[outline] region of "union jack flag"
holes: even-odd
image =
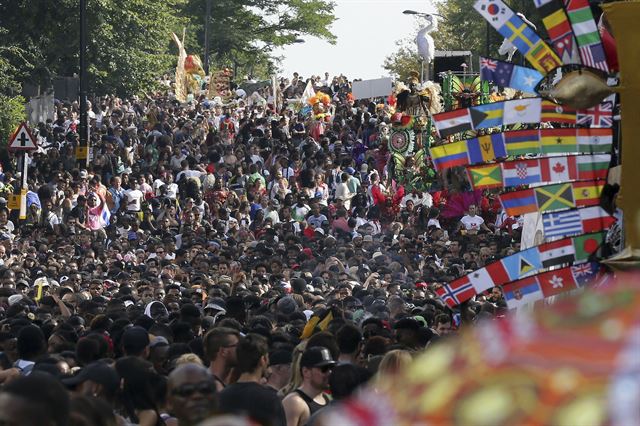
[[[613,97],[609,97],[599,104],[591,108],[584,110],[577,110],[576,122],[578,125],[591,127],[606,128],[612,127],[613,123]]]
[[[498,61],[487,58],[481,57],[480,64],[481,69],[488,69],[492,71],[496,71]]]

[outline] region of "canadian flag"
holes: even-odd
[[[576,157],[548,157],[540,160],[541,172],[541,177],[543,182],[566,182],[574,178],[577,173]]]

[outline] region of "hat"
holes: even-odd
[[[269,354],[269,359],[271,367],[275,365],[280,365],[291,364],[292,360],[292,351],[282,350],[277,350]]]
[[[168,341],[165,337],[161,336],[157,336],[152,340],[151,341],[149,347],[152,348],[159,346],[169,346],[169,342]]]
[[[80,179],[86,179],[88,178],[88,174],[87,170],[84,169],[80,171],[79,175]]]
[[[293,298],[289,296],[285,296],[278,300],[277,305],[276,305],[279,312],[286,315],[289,315],[293,313],[297,310],[298,306],[296,302]]]
[[[92,381],[103,386],[108,394],[114,394],[118,389],[120,382],[117,372],[105,363],[101,362],[94,362],[81,369],[79,373],[72,377],[61,380],[64,385],[69,386],[76,386],[88,380]]]
[[[345,170],[348,174],[353,175],[355,173],[355,169],[351,167],[349,167]]]
[[[365,235],[363,239],[364,242],[373,242],[373,237],[370,235]]]
[[[20,302],[23,298],[24,297],[20,294],[15,294],[10,296],[9,295],[8,302],[10,306],[12,306]]]
[[[305,350],[301,357],[300,362],[300,366],[308,368],[318,367],[333,366],[337,363],[334,361],[330,352],[327,348],[319,346],[317,347],[312,347]]]
[[[360,171],[363,172],[367,172],[368,170],[368,165],[365,163],[363,163],[360,168]]]

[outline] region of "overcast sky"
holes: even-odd
[[[384,59],[396,50],[395,41],[413,36],[417,27],[415,17],[402,14],[403,10],[409,9],[423,12],[436,11],[429,0],[417,1],[395,0],[334,0],[336,4],[335,13],[337,20],[332,27],[332,31],[337,37],[337,43],[333,45],[312,37],[305,37],[305,43],[290,46],[282,51],[284,59],[281,65],[284,75],[290,77],[295,70],[305,77],[322,74],[327,71],[333,76],[342,73],[351,79],[356,78],[370,79],[386,76],[386,72],[382,67]]]

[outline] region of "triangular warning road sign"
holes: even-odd
[[[9,143],[8,148],[10,150],[34,150],[38,148],[35,142],[35,138],[31,134],[25,123],[24,122],[20,124],[17,130],[12,137]]]

